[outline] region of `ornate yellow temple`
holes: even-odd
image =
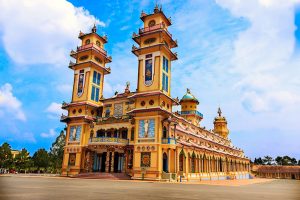
[[[79,39],[83,42],[75,51],[71,51],[71,56],[77,61],[69,63],[69,68],[74,71],[74,80],[72,98],[71,103],[63,103],[62,108],[68,110],[68,116],[61,116],[61,121],[67,123],[67,134],[62,169],[62,175],[75,175],[87,173],[122,173],[128,175],[133,179],[161,180],[165,179],[177,181],[182,180],[199,180],[240,179],[249,177],[249,160],[241,149],[234,147],[228,137],[229,132],[226,119],[222,114],[220,108],[214,122],[214,129],[210,131],[199,126],[203,116],[197,109],[199,102],[189,89],[180,100],[171,98],[171,79],[172,61],[177,60],[177,54],[171,50],[177,46],[177,41],[173,39],[172,35],[167,29],[172,24],[170,18],[167,18],[162,10],[156,6],[152,14],[141,13],[141,19],[145,26],[139,29],[138,33],[133,33],[133,39],[137,46],[132,46],[132,52],[138,59],[138,72],[137,89],[132,91],[129,82],[124,87],[124,93],[116,93],[112,98],[103,98],[104,76],[110,74],[111,70],[106,64],[112,62],[111,58],[103,48],[107,41],[107,36],[100,36],[94,26],[90,33],[79,33]],[[171,107],[181,105],[181,111],[173,112]]]

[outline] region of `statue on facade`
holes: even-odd
[[[147,138],[148,138],[148,133],[149,125],[149,121],[147,120],[145,120],[144,129],[144,137]]]
[[[76,141],[76,136],[77,128],[75,126],[72,133],[72,140],[75,141]]]

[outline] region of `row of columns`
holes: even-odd
[[[203,172],[207,173],[212,172],[230,172],[249,171],[250,169],[250,165],[245,163],[240,163],[229,161],[223,161],[223,160],[219,158],[215,159],[205,158],[202,157],[200,158],[189,156],[188,160],[189,164],[189,168],[188,172],[191,173],[196,173]]]

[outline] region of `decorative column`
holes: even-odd
[[[126,170],[126,164],[128,161],[125,151],[124,152],[122,159],[123,163],[122,161],[122,167],[121,172],[123,172],[123,174]]]
[[[167,159],[168,163],[168,167],[167,165],[168,173],[170,173],[170,148],[168,148],[168,161]]]
[[[111,170],[109,171],[114,172],[114,153],[116,152],[112,151],[111,154],[112,152],[111,161]]]
[[[105,172],[109,172],[109,164],[110,160],[109,162],[110,155],[110,153],[108,150],[107,152],[105,166]]]
[[[177,173],[177,149],[178,148],[174,149],[174,173]]]

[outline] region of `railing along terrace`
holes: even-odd
[[[155,25],[150,27],[140,28],[139,30],[139,34],[141,34],[157,30],[162,29],[164,29],[171,38],[172,36],[172,34],[168,32],[168,31],[162,23],[158,24]]]
[[[123,144],[127,145],[129,141],[128,139],[119,138],[115,137],[93,137],[92,139],[91,137],[89,143],[108,143]]]
[[[162,138],[162,144],[176,144],[176,142],[175,138]]]
[[[179,114],[182,115],[195,114],[203,118],[203,114],[198,111],[178,111]]]
[[[88,49],[93,48],[99,51],[105,55],[107,55],[107,51],[103,49],[97,45],[92,43],[89,43],[91,44],[84,45],[77,47],[77,50],[78,52],[81,51]]]

